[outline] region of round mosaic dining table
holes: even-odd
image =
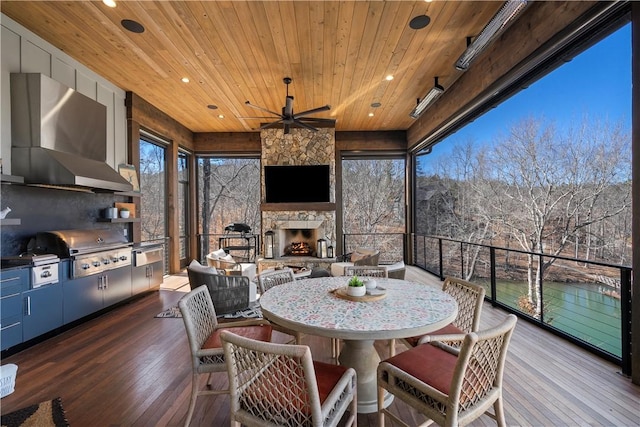
[[[457,303],[452,297],[441,290],[428,285],[404,280],[375,278],[379,288],[384,288],[386,297],[375,301],[351,301],[339,297],[333,291],[346,285],[349,278],[341,276],[305,279],[273,287],[262,295],[259,300],[263,315],[268,320],[285,327],[308,334],[345,340],[339,358],[340,364],[354,368],[357,372],[359,413],[371,413],[377,411],[377,395],[376,372],[380,358],[374,346],[375,340],[395,339],[427,334],[446,326],[454,320],[457,314]],[[388,393],[385,398],[384,407],[388,406],[394,398]]]

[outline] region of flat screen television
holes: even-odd
[[[305,203],[330,202],[330,169],[329,165],[297,165],[295,166],[264,166],[265,192],[265,203]]]

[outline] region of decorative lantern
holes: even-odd
[[[324,239],[318,239],[317,242],[317,250],[316,248],[318,258],[327,258],[327,241]]]
[[[328,245],[327,254],[328,258],[333,258],[334,256],[334,248],[331,244],[329,247]]]
[[[274,257],[274,233],[271,229],[265,233],[264,246],[264,257],[267,259],[273,259]]]

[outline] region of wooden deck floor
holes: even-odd
[[[2,364],[15,363],[19,366],[15,392],[1,400],[1,412],[5,414],[21,407],[60,396],[72,427],[99,426],[175,426],[183,424],[189,398],[191,371],[187,340],[181,319],[153,317],[159,312],[175,304],[188,288],[186,275],[177,275],[166,279],[161,289],[3,360]],[[640,426],[640,389],[619,373],[618,367],[523,321],[519,321],[510,348],[505,376],[504,398],[507,423],[513,426]],[[228,426],[228,396],[206,396],[199,398],[192,426]],[[316,359],[331,362],[329,339],[306,336],[305,341],[311,348]],[[482,326],[489,326],[499,322],[506,314],[487,305],[483,312]],[[410,267],[406,278],[440,286],[439,280]],[[406,420],[423,420],[403,404],[395,401],[392,407]],[[377,426],[375,414],[358,416],[358,426]],[[496,425],[492,419],[483,415],[473,426]],[[382,358],[387,356],[386,342],[380,342],[378,348]],[[224,374],[218,374],[213,386],[227,382]]]

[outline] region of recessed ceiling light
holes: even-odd
[[[375,102],[371,104],[372,109],[373,108],[377,108],[381,106],[381,103],[379,102]]]
[[[213,110],[218,109],[218,106],[216,105],[211,104],[206,107]]]
[[[368,113],[369,118],[370,117],[373,117],[375,115],[373,114],[375,113],[372,112]]]
[[[218,117],[220,119],[224,119],[224,115],[223,114],[219,114]]]
[[[409,26],[411,28],[415,30],[425,28],[430,22],[430,17],[426,15],[419,15],[411,19]]]
[[[116,3],[115,0],[103,0],[103,4],[111,8],[115,8],[116,7]]]
[[[143,25],[137,22],[132,20],[125,19],[121,21],[121,25],[126,29],[132,32],[137,33],[142,33],[146,30],[145,29]]]
[[[392,75],[388,75],[384,78],[388,81],[389,81],[393,80],[394,76]]]
[[[180,80],[185,83],[189,83],[189,81],[190,81],[188,77],[184,77]]]

